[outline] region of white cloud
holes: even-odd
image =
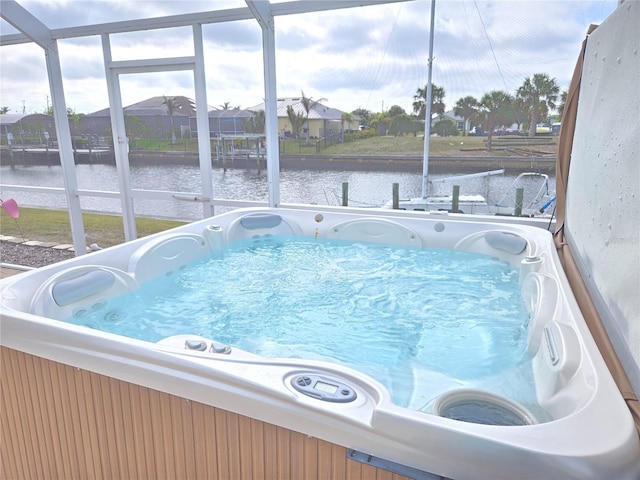
[[[409,111],[416,88],[426,85],[430,2],[420,1],[275,18],[278,96],[299,95],[301,90],[313,98],[328,98],[327,105],[348,111],[361,107],[375,111],[397,104]],[[490,90],[501,89],[513,93],[527,77],[537,73],[547,73],[556,78],[561,89],[566,89],[589,23],[600,23],[616,6],[616,0],[594,2],[574,0],[540,1],[438,0],[436,7],[436,35],[434,49],[434,83],[445,88],[448,107],[467,94],[479,97]],[[264,95],[260,28],[255,20],[203,26],[208,103],[215,106],[228,102],[245,107],[261,103]],[[212,1],[126,1],[122,0],[78,1],[18,1],[46,25],[54,28],[208,10]],[[87,113],[108,107],[101,43],[98,37],[59,41],[67,104],[78,112]],[[43,51],[32,45],[0,46],[0,105],[11,107],[11,112],[22,112],[23,102],[27,112],[44,110],[48,89]],[[113,52],[116,60],[192,55],[191,28],[113,35]],[[183,95],[194,97],[191,73],[123,76],[123,101],[125,105],[158,95]],[[214,8],[235,8],[245,6],[242,0],[215,1]],[[2,21],[2,34],[13,33],[12,28]]]

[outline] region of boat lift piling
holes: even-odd
[[[522,212],[524,196],[524,188],[521,187],[516,189],[515,204],[514,212],[514,216],[518,217],[522,216]]]
[[[348,206],[348,182],[342,182],[342,206]]]
[[[458,213],[459,211],[459,202],[460,186],[458,185],[453,185],[452,196],[452,201],[451,212],[454,213]]]
[[[395,209],[399,209],[399,183],[392,183],[392,208]]]

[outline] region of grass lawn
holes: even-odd
[[[20,207],[20,217],[16,221],[3,211],[0,217],[0,233],[4,235],[18,237],[45,242],[54,242],[60,244],[71,244],[72,240],[68,214],[66,211]],[[83,219],[87,246],[95,242],[102,247],[112,246],[124,242],[124,228],[121,216],[83,213]],[[136,218],[138,237],[142,237],[184,224],[184,222],[146,218]]]
[[[506,156],[504,141],[515,144],[522,148],[554,154],[557,150],[557,137],[530,140],[525,137],[516,138],[510,137],[506,140],[494,136],[493,141],[497,146],[490,152],[486,150],[486,137],[474,136],[465,137],[459,136],[455,137],[431,137],[429,145],[429,153],[433,156]],[[385,154],[410,155],[422,155],[424,148],[424,138],[409,136],[399,137],[388,136],[384,137],[375,137],[337,145],[319,152],[325,154],[367,155]]]
[[[404,136],[400,137],[390,136],[384,137],[373,137],[335,145],[318,151],[319,154],[366,155],[388,154],[403,155],[422,155],[424,148],[424,137]],[[488,154],[485,150],[484,137],[459,137],[432,137],[430,143],[430,154],[436,156],[460,156],[465,154],[482,155]],[[304,141],[291,140],[280,142],[281,154],[316,154],[315,144],[310,147],[304,147]],[[463,153],[460,148],[477,149],[477,151]],[[500,151],[490,153],[499,155]]]
[[[377,137],[340,144],[323,151],[322,153],[373,155],[381,153],[385,154],[412,155],[422,155],[424,148],[424,137],[405,136],[401,137],[386,136],[384,137]],[[461,154],[460,148],[475,148],[484,149],[483,137],[432,137],[429,146],[430,154],[440,156],[457,156]]]
[[[405,136],[400,137],[386,136],[369,138],[335,145],[325,149],[316,150],[315,140],[311,140],[311,145],[305,146],[305,139],[295,140],[280,140],[280,154],[317,154],[372,155],[380,154],[415,155],[423,155],[424,141],[423,137]],[[503,147],[495,147],[492,152],[487,152],[485,148],[486,137],[474,136],[432,137],[430,141],[430,155],[437,156],[500,156],[507,155]],[[132,150],[157,151],[183,151],[194,152],[198,151],[197,139],[180,139],[172,146],[168,140],[154,139],[136,139]],[[553,137],[549,144],[541,145],[534,141],[531,149],[555,153],[557,146],[557,137]],[[494,142],[499,143],[501,137],[494,137]],[[521,137],[522,143],[527,143],[526,137]],[[515,140],[512,136],[509,140]],[[212,152],[214,143],[212,140]]]

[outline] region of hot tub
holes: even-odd
[[[640,447],[631,417],[604,364],[575,303],[557,259],[550,234],[540,228],[439,215],[374,210],[306,207],[238,210],[1,281],[2,323],[1,346],[163,392],[294,430],[397,465],[452,478],[638,478]],[[173,334],[152,343],[66,322],[69,317],[101,310],[110,299],[139,289],[142,284],[175,272],[203,257],[218,256],[237,240],[274,238],[281,236],[396,245],[417,249],[450,249],[492,256],[517,268],[520,290],[527,312],[526,350],[529,355],[536,411],[506,396],[476,388],[447,388],[421,407],[399,406],[383,383],[355,369],[320,359],[268,358],[195,333]],[[428,390],[429,376],[417,369],[414,376]]]

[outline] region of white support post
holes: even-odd
[[[256,18],[262,30],[264,78],[265,90],[265,123],[269,206],[276,207],[280,204],[279,176],[279,145],[277,111],[276,73],[275,52],[275,37],[274,20],[270,3],[266,0],[246,0],[248,6]]]
[[[52,38],[51,31],[35,17],[14,0],[2,0],[2,18],[3,18],[44,49],[48,78],[52,100],[54,121],[59,145],[59,153],[62,170],[69,215],[72,239],[76,256],[86,254],[86,240],[78,191],[77,179],[75,173],[75,163],[65,99],[59,55],[56,41]]]
[[[269,207],[276,207],[280,204],[279,167],[279,143],[277,109],[276,73],[275,52],[275,38],[273,17],[271,14],[268,28],[263,28],[262,32],[263,40],[263,46],[265,94],[265,126],[267,158],[267,175],[268,181],[269,203]]]
[[[202,188],[202,195],[209,200],[203,203],[203,218],[214,216],[212,175],[211,170],[211,156],[210,135],[208,109],[206,91],[206,81],[204,63],[204,53],[202,33],[202,25],[198,24],[193,24],[193,31],[195,58],[194,80],[196,109],[196,118],[198,137],[199,162]]]
[[[63,172],[66,199],[67,199],[73,246],[76,256],[86,254],[86,239],[79,196],[77,192],[78,189],[73,149],[64,93],[60,63],[56,42],[45,48],[46,61],[53,107],[54,119],[58,140],[60,161]]]
[[[102,38],[103,53],[110,109],[110,113],[116,165],[118,174],[121,204],[122,210],[125,241],[130,241],[137,238],[137,234],[131,189],[128,150],[128,142],[125,125],[118,74],[112,67],[112,59],[109,35],[103,33]]]

